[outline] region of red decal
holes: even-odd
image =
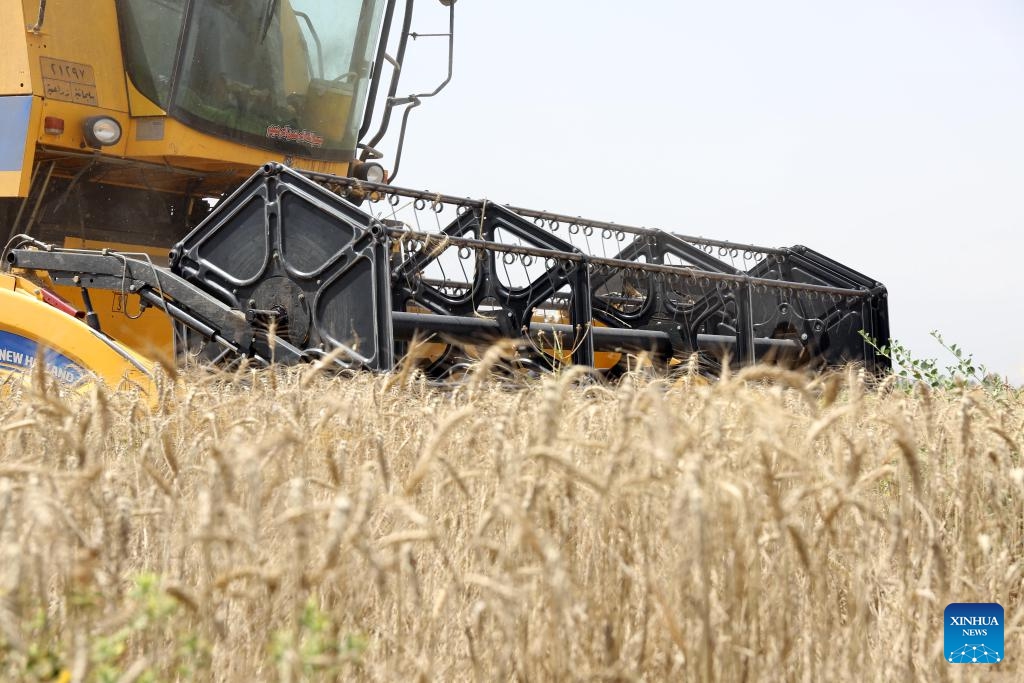
[[[292,142],[296,142],[313,147],[322,147],[324,143],[324,137],[313,131],[305,130],[295,130],[287,125],[269,125],[266,130],[266,137],[273,139],[279,139]]]

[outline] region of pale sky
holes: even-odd
[[[884,283],[889,288],[891,333],[920,356],[953,362],[928,334],[934,328],[1000,374],[1024,383],[1024,305],[1018,300],[1024,223],[1024,0],[701,1],[461,0],[457,3],[455,71],[451,86],[414,112],[397,184],[635,225],[771,246],[807,245]],[[412,46],[401,94],[432,89],[445,73],[440,39],[421,39]],[[445,31],[447,12],[438,3],[420,0],[415,31]]]

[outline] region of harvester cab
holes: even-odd
[[[521,366],[546,369],[570,362],[617,373],[641,352],[670,367],[696,355],[710,372],[727,357],[740,364],[769,360],[820,366],[856,361],[880,373],[888,364],[860,334],[888,339],[886,295],[883,285],[807,248],[768,248],[596,221],[394,186],[410,112],[450,82],[456,3],[442,0],[448,25],[448,74],[432,92],[397,95],[413,20],[414,0],[108,0],[83,5],[66,0],[0,0],[0,38],[8,49],[0,68],[0,235],[7,238],[2,260],[13,285],[0,289],[0,346],[45,347],[82,371],[108,376],[87,340],[101,338],[123,358],[201,356],[213,362],[291,363],[325,358],[338,366],[391,370],[416,338],[431,341],[422,361],[429,373],[444,374],[473,356],[475,347],[506,337],[517,341]],[[402,111],[389,173],[378,150],[397,111]],[[23,325],[25,316],[49,317],[56,311],[74,322],[71,326]]]

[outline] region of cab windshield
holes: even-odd
[[[121,0],[128,7],[124,14],[129,71],[139,89],[165,107],[170,115],[199,130],[280,153],[306,157],[336,160],[352,159],[385,0]],[[176,16],[183,25],[180,41],[168,38],[168,23],[160,22]],[[175,61],[166,55],[180,44],[182,52]],[[173,75],[167,72],[171,64],[177,64]],[[136,71],[146,71],[145,77],[136,77]],[[132,49],[132,35],[139,43]]]

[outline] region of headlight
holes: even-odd
[[[371,163],[362,162],[355,166],[352,171],[352,176],[358,179],[378,184],[384,183],[386,180],[384,168],[380,164],[369,162]]]
[[[83,123],[83,133],[86,143],[90,146],[96,148],[113,145],[120,140],[122,133],[120,124],[113,118],[106,116],[94,116],[86,119]]]

